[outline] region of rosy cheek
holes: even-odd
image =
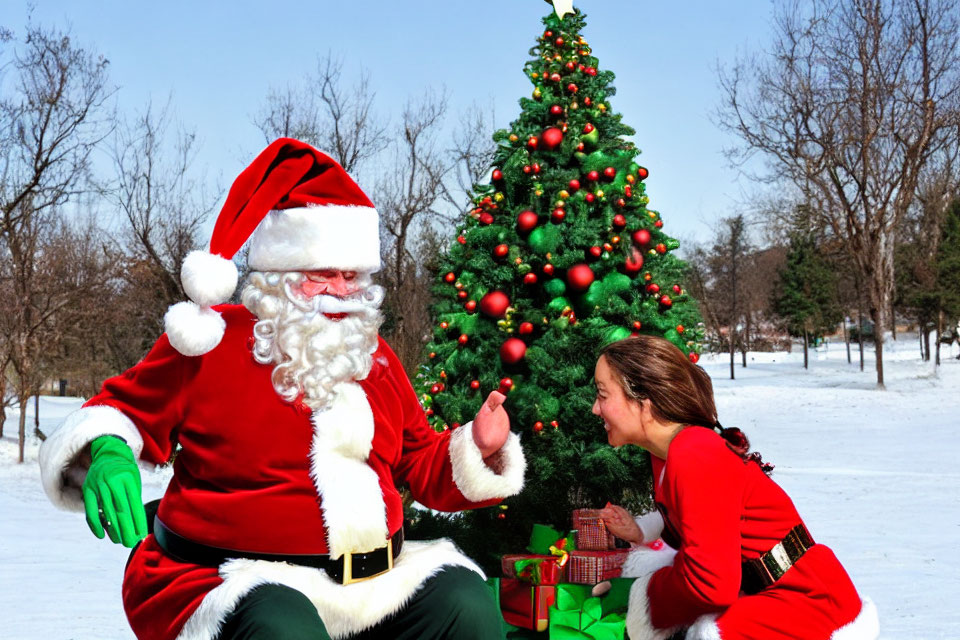
[[[327,283],[321,283],[310,280],[304,280],[300,285],[300,289],[306,297],[313,297],[325,293],[328,287]]]

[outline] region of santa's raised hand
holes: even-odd
[[[484,460],[499,451],[506,441],[510,431],[510,420],[502,405],[506,398],[503,394],[497,391],[492,391],[486,400],[473,421],[473,435],[475,443],[480,450]]]

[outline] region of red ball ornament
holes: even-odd
[[[505,513],[501,512],[500,512],[497,514],[497,518],[500,520],[505,520],[506,518],[506,517]]]
[[[480,388],[480,384],[478,380],[472,380],[470,383],[470,388],[473,390],[477,390]]]
[[[533,149],[536,149],[538,145],[538,140],[536,137],[532,136],[528,139],[527,143],[527,147],[528,146]]]
[[[626,202],[624,198],[619,198],[617,201],[617,205],[618,207],[622,208],[625,206]]]
[[[625,271],[631,276],[637,273],[642,269],[644,261],[641,253],[634,248],[633,247],[631,256],[630,256],[625,259],[624,266]]]
[[[535,273],[530,272],[525,275],[523,279],[524,284],[531,285],[537,283],[538,279]]]
[[[459,299],[466,299],[468,295],[466,291],[465,290],[462,290],[458,291],[457,295]]]
[[[579,180],[575,179],[571,179],[568,184],[569,190],[574,193],[580,189],[580,184]]]
[[[504,293],[500,291],[492,291],[483,296],[479,304],[481,312],[488,316],[495,318],[503,318],[510,303],[509,297]]]
[[[554,33],[550,30],[546,30],[544,33],[544,38],[549,38],[553,37]]]
[[[583,142],[579,142],[576,148],[578,152],[579,151],[583,151],[585,147]]]
[[[540,164],[536,163],[535,162],[532,166],[533,172],[535,174],[539,174],[541,170]]]
[[[651,235],[649,231],[645,229],[641,229],[633,233],[632,237],[635,244],[639,246],[644,247],[650,243],[651,239]]]
[[[633,329],[637,331],[639,331],[642,327],[642,323],[639,321],[634,321],[633,324]]]
[[[591,170],[587,175],[587,179],[590,181],[595,182],[599,180],[599,174],[600,173],[595,170]]]
[[[612,221],[614,229],[619,230],[623,229],[627,223],[625,216],[622,214],[616,214]]]
[[[639,167],[637,170],[637,174],[641,181],[647,178],[649,174],[648,170],[644,167]]]
[[[473,313],[476,310],[477,304],[475,300],[471,300],[464,304],[465,310],[469,312],[469,313]]]
[[[663,221],[661,220],[657,220],[654,224],[655,227],[658,228],[662,228],[663,226]]]
[[[559,37],[555,40],[555,44],[558,48],[559,47],[563,46],[565,42],[563,38]]]
[[[699,359],[699,355],[695,352],[691,352],[688,357],[691,363],[695,364],[697,363]]]
[[[584,134],[588,134],[592,132],[595,128],[593,124],[591,123],[586,123],[583,128],[583,132]]]
[[[458,339],[458,344],[463,345],[467,344],[469,338],[468,338],[467,334],[461,334]]]
[[[554,420],[555,421],[551,421],[550,424],[554,429],[558,429],[559,427],[558,421]]]
[[[659,293],[660,289],[658,285],[655,283],[651,283],[646,286],[646,291],[651,294],[655,294]]]
[[[449,272],[444,276],[444,280],[449,283],[453,283],[455,281],[456,277],[454,273],[453,272]]]
[[[429,417],[435,414],[432,408],[427,408],[425,411],[425,415]]]
[[[665,295],[661,297],[659,301],[662,306],[666,307],[671,307],[672,305],[672,299],[667,295]]]
[[[563,133],[559,128],[551,127],[544,130],[541,135],[541,140],[544,147],[548,150],[554,149],[562,143],[563,137]]]
[[[519,214],[517,220],[517,229],[521,232],[529,232],[537,226],[538,222],[538,217],[536,213],[527,209]]]
[[[510,338],[502,344],[499,352],[502,360],[505,364],[511,365],[519,362],[524,358],[527,347],[525,343],[520,338]]]
[[[677,325],[676,330],[678,333],[682,333],[685,331],[685,327],[681,324],[679,325]]]
[[[449,325],[448,324],[447,322],[441,322],[439,326],[440,326],[441,329],[447,329]]]
[[[586,291],[595,278],[595,274],[589,266],[581,263],[570,267],[567,271],[567,282],[573,290],[579,292]]]
[[[568,61],[565,66],[568,70],[572,71],[576,69],[577,68],[577,64],[576,63],[572,61]]]
[[[665,245],[666,244],[660,243],[656,245],[655,249],[658,253],[662,254],[666,254],[667,249]]]
[[[502,393],[506,393],[513,388],[514,384],[511,378],[506,377],[501,379],[498,390]]]
[[[548,263],[543,266],[542,270],[544,274],[548,276],[552,276],[554,273],[555,269],[553,264]]]
[[[544,426],[543,422],[539,421],[537,421],[533,426],[533,430],[537,433],[543,432]]]
[[[672,286],[674,293],[678,295],[682,293],[682,288],[677,284],[676,284]]]
[[[600,258],[602,254],[602,250],[600,246],[591,246],[588,251],[589,255],[593,258],[596,259]]]
[[[558,207],[558,208],[554,209],[551,215],[551,218],[554,223],[559,223],[563,221],[565,217],[566,213],[564,209]]]
[[[625,185],[624,189],[624,193],[627,198],[632,198],[633,193],[632,192],[632,186],[628,184],[629,185]]]
[[[578,91],[578,87],[575,83],[571,83],[567,85],[567,91],[571,93],[575,93]]]
[[[501,170],[499,169],[494,169],[492,173],[492,179],[495,181],[499,181],[503,179],[503,174]]]
[[[465,236],[461,235],[460,234],[457,238],[457,242],[461,244],[466,244],[466,240]]]
[[[590,203],[594,203],[596,196],[592,193],[587,193],[584,197],[586,202]]]
[[[519,327],[518,331],[520,335],[528,335],[532,333],[534,329],[533,323],[528,322],[523,322]]]
[[[604,176],[609,180],[613,180],[616,175],[616,169],[613,167],[606,167],[604,170]]]
[[[497,258],[502,258],[507,256],[509,251],[509,246],[506,244],[500,244],[495,247],[493,251],[493,255]]]
[[[431,388],[430,393],[434,395],[438,394],[441,390],[441,386],[438,384],[433,384]]]
[[[525,174],[530,174],[532,171],[532,167],[529,165],[524,165],[522,169]]]
[[[559,82],[561,79],[561,77],[559,73],[552,73],[549,77],[550,80],[555,82]]]
[[[483,225],[489,225],[494,222],[494,218],[489,212],[483,212],[479,218],[479,222]]]
[[[596,76],[597,74],[597,69],[593,67],[589,67],[586,69],[586,73],[591,76]]]
[[[560,105],[556,104],[555,104],[550,107],[550,111],[551,115],[558,116],[563,114],[563,109]]]

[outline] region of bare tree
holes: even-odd
[[[117,127],[110,150],[114,166],[114,180],[104,188],[108,198],[122,215],[125,224],[122,236],[129,284],[138,286],[124,289],[140,300],[138,316],[146,336],[156,338],[162,331],[160,320],[166,307],[185,297],[180,280],[180,270],[183,260],[190,251],[199,247],[201,226],[214,210],[220,194],[215,188],[211,194],[204,173],[193,170],[198,146],[196,134],[180,125],[171,134],[172,120],[169,104],[157,114],[149,103],[143,113]]]
[[[718,322],[727,326],[727,339],[730,357],[730,378],[735,379],[735,353],[738,342],[744,339],[740,334],[744,311],[744,276],[749,258],[750,247],[748,241],[744,216],[741,214],[722,219],[708,261],[712,285],[712,298],[717,301],[715,308]],[[743,366],[747,366],[744,358]]]
[[[375,93],[371,87],[369,71],[361,69],[354,83],[349,87],[343,87],[343,61],[329,54],[318,59],[316,72],[307,78],[302,87],[289,86],[281,90],[273,89],[253,121],[268,143],[280,137],[292,137],[308,143],[328,153],[349,173],[356,174],[365,162],[375,156],[387,147],[387,124],[379,119],[374,112]]]
[[[875,328],[878,387],[883,387],[883,328],[888,326],[894,279],[893,253],[896,231],[914,197],[922,169],[931,156],[957,134],[960,93],[957,39],[957,0],[813,0],[807,4],[785,0],[777,6],[775,37],[766,55],[746,57],[720,75],[725,97],[717,116],[722,127],[737,134],[743,144],[729,152],[733,162],[742,163],[757,153],[767,160],[766,180],[792,182],[845,246],[865,287]]]

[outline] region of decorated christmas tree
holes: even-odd
[[[413,527],[427,535],[447,533],[487,568],[496,567],[499,553],[525,547],[533,522],[569,529],[572,508],[599,507],[610,501],[640,509],[649,501],[649,473],[646,453],[631,446],[617,450],[609,446],[600,420],[590,412],[595,394],[593,371],[600,346],[641,332],[665,336],[696,362],[703,330],[696,304],[685,292],[681,280],[685,264],[672,254],[679,244],[664,232],[660,214],[652,208],[644,185],[649,171],[635,162],[640,151],[626,137],[635,133],[611,107],[614,73],[602,69],[582,33],[586,17],[578,10],[560,17],[552,11],[524,69],[533,86],[531,97],[520,99],[521,113],[508,130],[496,131],[497,152],[489,183],[475,186],[474,206],[463,218],[451,247],[443,258],[434,291],[434,330],[418,379],[420,397],[433,427],[451,430],[472,419],[491,390],[504,392],[513,430],[520,433],[528,464],[525,490],[499,507],[474,511],[450,519],[415,513]]]

